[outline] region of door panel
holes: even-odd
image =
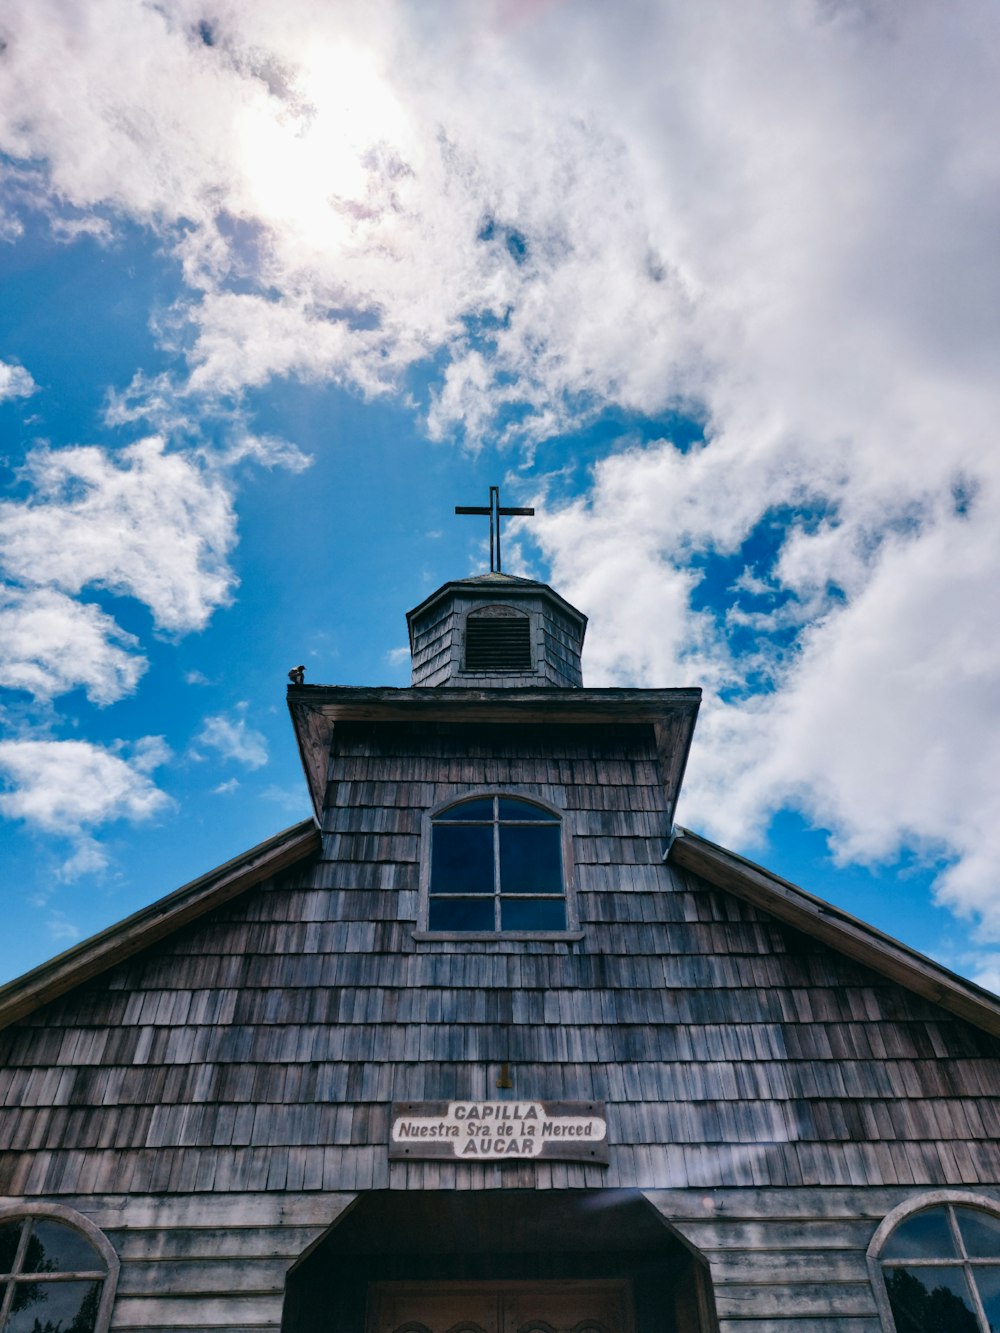
[[[372,1283],[369,1293],[368,1333],[500,1333],[500,1305],[498,1290],[476,1283],[408,1283]]]
[[[502,1333],[627,1333],[629,1326],[625,1284],[620,1282],[590,1283],[566,1283],[539,1284],[511,1290],[502,1294]]]
[[[633,1333],[631,1296],[627,1282],[610,1280],[586,1282],[577,1281],[476,1283],[372,1283],[369,1292],[368,1333]]]

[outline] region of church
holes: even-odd
[[[0,1333],[278,1333],[987,1333],[1000,1327],[1000,1000],[875,929],[673,822],[700,702],[696,688],[586,688],[580,667],[587,618],[548,585],[501,572],[449,581],[408,613],[413,683],[408,689],[290,684],[287,701],[315,814],[0,990]]]

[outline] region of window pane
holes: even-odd
[[[500,826],[501,893],[559,893],[563,891],[561,868],[559,827],[534,827]]]
[[[974,1268],[974,1280],[979,1290],[989,1325],[991,1329],[1000,1329],[1000,1267],[987,1266]]]
[[[493,821],[493,798],[489,797],[468,801],[451,807],[441,813],[438,817],[443,820],[482,821]]]
[[[23,1224],[20,1220],[15,1222],[8,1222],[0,1225],[0,1272],[9,1273],[13,1266]]]
[[[551,823],[556,821],[556,817],[548,810],[528,802],[512,798],[501,798],[499,802],[499,819],[504,820],[543,820]]]
[[[946,1212],[943,1208],[935,1208],[914,1215],[902,1223],[893,1234],[882,1252],[882,1259],[931,1258],[948,1258],[957,1257],[955,1247]]]
[[[503,898],[501,902],[502,930],[564,930],[566,925],[565,902],[561,899]]]
[[[87,1239],[73,1228],[51,1220],[36,1220],[33,1225],[22,1270],[27,1273],[105,1271],[106,1265]]]
[[[434,825],[431,882],[431,893],[494,893],[493,826]]]
[[[961,1235],[967,1252],[971,1257],[982,1258],[1000,1258],[1000,1218],[978,1209],[959,1207],[955,1209]]]
[[[961,1267],[915,1268],[895,1267],[884,1269],[886,1284],[897,1333],[979,1333],[978,1323],[972,1309],[971,1297]]]
[[[93,1282],[58,1282],[18,1283],[4,1333],[93,1333],[100,1301],[101,1281]]]
[[[428,925],[428,930],[469,931],[491,931],[495,930],[494,911],[494,899],[491,895],[488,899],[480,898],[456,898],[430,899]]]

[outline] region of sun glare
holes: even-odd
[[[262,220],[292,234],[305,243],[325,246],[349,236],[369,195],[376,170],[371,160],[372,150],[383,143],[404,154],[409,138],[407,116],[382,74],[367,54],[348,46],[308,52],[301,61],[295,87],[300,99],[298,108],[275,110],[273,101],[248,108],[238,129],[241,163],[249,208]]]

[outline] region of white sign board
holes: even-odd
[[[454,1158],[465,1160],[542,1158],[606,1163],[608,1159],[607,1126],[603,1103],[501,1100],[497,1101],[448,1101],[393,1103],[389,1147],[389,1158]]]

